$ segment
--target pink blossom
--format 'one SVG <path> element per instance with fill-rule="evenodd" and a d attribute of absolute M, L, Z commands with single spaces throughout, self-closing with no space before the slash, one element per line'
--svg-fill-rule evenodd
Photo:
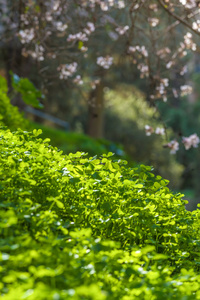
<path fill-rule="evenodd" d="M 196 133 L 194 134 L 193 134 L 188 137 L 183 137 L 182 141 L 184 145 L 186 150 L 188 150 L 192 147 L 197 148 L 200 141 L 200 140 Z"/>
<path fill-rule="evenodd" d="M 145 125 L 145 131 L 147 136 L 150 136 L 154 131 L 154 130 L 151 126 L 147 125 Z"/>
<path fill-rule="evenodd" d="M 168 147 L 170 150 L 171 148 L 170 153 L 171 154 L 176 154 L 176 153 L 179 149 L 179 143 L 175 140 L 173 140 L 167 144 L 166 147 Z"/>

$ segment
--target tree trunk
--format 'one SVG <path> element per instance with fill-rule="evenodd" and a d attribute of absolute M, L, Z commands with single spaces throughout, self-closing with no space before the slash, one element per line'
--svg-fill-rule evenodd
<path fill-rule="evenodd" d="M 103 115 L 104 105 L 104 101 L 103 84 L 101 83 L 99 83 L 94 90 L 93 89 L 90 95 L 88 113 L 88 135 L 94 138 L 102 138 L 103 136 Z"/>

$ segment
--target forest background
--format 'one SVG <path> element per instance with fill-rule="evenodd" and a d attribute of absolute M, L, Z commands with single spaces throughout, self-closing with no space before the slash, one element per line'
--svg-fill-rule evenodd
<path fill-rule="evenodd" d="M 129 163 L 133 165 L 142 163 L 152 165 L 156 173 L 170 180 L 170 187 L 183 192 L 190 201 L 190 209 L 194 209 L 200 201 L 199 195 L 200 189 L 199 183 L 200 157 L 199 148 L 190 148 L 187 152 L 184 144 L 180 144 L 179 149 L 175 154 L 170 154 L 170 141 L 177 141 L 194 134 L 200 135 L 200 91 L 199 86 L 200 74 L 199 45 L 199 5 L 197 1 L 160 1 L 7 1 L 2 0 L 0 8 L 1 18 L 0 31 L 1 37 L 0 74 L 7 79 L 12 104 L 18 107 L 31 122 L 29 126 L 43 129 L 43 137 L 51 137 L 51 143 L 66 152 L 84 151 L 93 155 L 108 151 L 115 152 L 119 157 L 128 159 Z M 23 101 L 20 93 L 20 78 L 28 78 L 41 93 L 36 94 L 43 106 L 38 108 L 38 103 L 29 102 L 36 108 L 29 107 L 27 99 Z M 21 88 L 31 90 L 30 86 L 25 82 Z M 152 127 L 158 134 L 149 135 Z"/>

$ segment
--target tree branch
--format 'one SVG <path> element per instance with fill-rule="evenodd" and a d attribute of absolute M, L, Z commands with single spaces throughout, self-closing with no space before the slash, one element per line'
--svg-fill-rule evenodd
<path fill-rule="evenodd" d="M 166 5 L 164 4 L 162 0 L 158 0 L 160 4 L 165 10 L 166 12 L 174 18 L 185 26 L 187 27 L 196 34 L 200 36 L 200 32 L 199 32 L 192 28 L 192 27 L 188 22 L 172 12 L 172 11 L 168 9 Z"/>

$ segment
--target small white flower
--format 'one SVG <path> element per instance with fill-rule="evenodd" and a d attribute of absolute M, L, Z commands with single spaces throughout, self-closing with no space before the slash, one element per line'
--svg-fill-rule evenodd
<path fill-rule="evenodd" d="M 57 30 L 62 32 L 66 30 L 68 27 L 68 25 L 67 24 L 63 24 L 63 23 L 59 21 L 60 22 L 56 22 L 55 25 Z"/>
<path fill-rule="evenodd" d="M 181 96 L 184 96 L 192 93 L 193 89 L 191 86 L 187 85 L 184 85 L 180 87 L 181 92 Z"/>
<path fill-rule="evenodd" d="M 89 22 L 87 24 L 88 29 L 89 27 L 90 32 L 94 32 L 95 31 L 95 27 L 93 23 Z"/>
<path fill-rule="evenodd" d="M 100 79 L 97 79 L 93 81 L 92 80 L 91 85 L 92 89 L 95 89 L 98 84 L 100 83 Z"/>
<path fill-rule="evenodd" d="M 184 41 L 185 47 L 188 49 L 192 49 L 190 50 L 196 51 L 197 48 L 196 43 L 193 42 L 193 37 L 191 33 L 189 32 L 187 32 L 184 36 Z"/>
<path fill-rule="evenodd" d="M 157 127 L 155 131 L 155 134 L 162 135 L 166 134 L 165 133 L 165 129 L 163 128 Z"/>
<path fill-rule="evenodd" d="M 149 8 L 155 12 L 159 11 L 158 10 L 158 8 L 157 4 L 151 4 L 150 3 Z"/>
<path fill-rule="evenodd" d="M 80 32 L 76 34 L 70 34 L 67 39 L 68 42 L 75 41 L 88 41 L 88 35 L 87 37 L 86 33 Z"/>
<path fill-rule="evenodd" d="M 125 2 L 123 0 L 119 0 L 118 3 L 118 8 L 120 9 L 125 8 Z"/>
<path fill-rule="evenodd" d="M 77 75 L 73 81 L 75 83 L 79 85 L 83 85 L 83 81 L 80 75 Z"/>
<path fill-rule="evenodd" d="M 20 39 L 22 44 L 28 43 L 33 40 L 34 36 L 34 29 L 32 28 L 30 29 L 20 30 L 18 35 Z"/>
<path fill-rule="evenodd" d="M 188 137 L 183 137 L 182 141 L 184 145 L 186 150 L 188 150 L 192 147 L 197 148 L 200 141 L 200 140 L 196 133 L 194 134 L 193 134 Z"/>
<path fill-rule="evenodd" d="M 191 9 L 196 7 L 196 0 L 179 0 L 180 3 L 186 8 Z"/>
<path fill-rule="evenodd" d="M 105 2 L 100 2 L 100 7 L 102 11 L 108 11 L 109 7 L 108 6 Z"/>
<path fill-rule="evenodd" d="M 81 53 L 82 52 L 85 52 L 89 49 L 87 47 L 83 46 L 80 48 Z"/>
<path fill-rule="evenodd" d="M 148 65 L 141 63 L 140 65 L 139 63 L 137 67 L 140 71 L 140 78 L 148 77 L 149 75 L 149 69 Z"/>
<path fill-rule="evenodd" d="M 150 26 L 155 27 L 159 24 L 159 19 L 157 18 L 148 18 L 148 23 L 149 21 Z"/>
<path fill-rule="evenodd" d="M 147 136 L 150 136 L 154 131 L 154 130 L 151 126 L 147 125 L 145 125 L 145 131 Z"/>
<path fill-rule="evenodd" d="M 173 87 L 172 91 L 175 98 L 178 98 L 178 93 L 176 89 L 174 88 Z"/>
<path fill-rule="evenodd" d="M 74 63 L 63 65 L 61 65 L 58 69 L 60 72 L 60 79 L 67 79 L 67 78 L 72 76 L 77 70 L 77 68 L 78 64 L 76 62 L 72 62 Z"/>
<path fill-rule="evenodd" d="M 171 52 L 171 51 L 168 47 L 164 47 L 166 48 L 163 48 L 159 50 L 158 50 L 156 54 L 159 56 L 160 56 L 161 59 L 163 59 L 168 56 Z"/>
<path fill-rule="evenodd" d="M 171 61 L 170 61 L 166 64 L 166 68 L 169 69 L 171 68 L 174 63 Z"/>
<path fill-rule="evenodd" d="M 192 27 L 193 29 L 198 31 L 199 33 L 200 31 L 200 20 L 196 20 L 196 22 L 193 22 Z"/>
<path fill-rule="evenodd" d="M 179 144 L 176 140 L 172 140 L 171 142 L 166 145 L 167 147 L 171 149 L 170 152 L 170 154 L 176 154 L 176 153 L 179 149 Z"/>
<path fill-rule="evenodd" d="M 129 26 L 127 25 L 123 27 L 118 27 L 115 29 L 119 34 L 120 35 L 124 35 L 129 28 Z"/>
<path fill-rule="evenodd" d="M 102 57 L 98 57 L 97 60 L 97 64 L 104 68 L 105 69 L 109 69 L 113 62 L 113 57 L 108 56 L 104 57 L 100 56 Z"/>
<path fill-rule="evenodd" d="M 186 72 L 187 74 L 188 69 L 188 68 L 189 67 L 185 66 L 181 69 L 180 74 L 181 75 L 183 76 Z"/>
<path fill-rule="evenodd" d="M 144 57 L 148 57 L 148 52 L 145 47 L 146 46 L 141 46 L 135 45 L 137 46 L 129 46 L 128 51 L 130 54 L 135 53 L 136 51 L 143 55 Z"/>

